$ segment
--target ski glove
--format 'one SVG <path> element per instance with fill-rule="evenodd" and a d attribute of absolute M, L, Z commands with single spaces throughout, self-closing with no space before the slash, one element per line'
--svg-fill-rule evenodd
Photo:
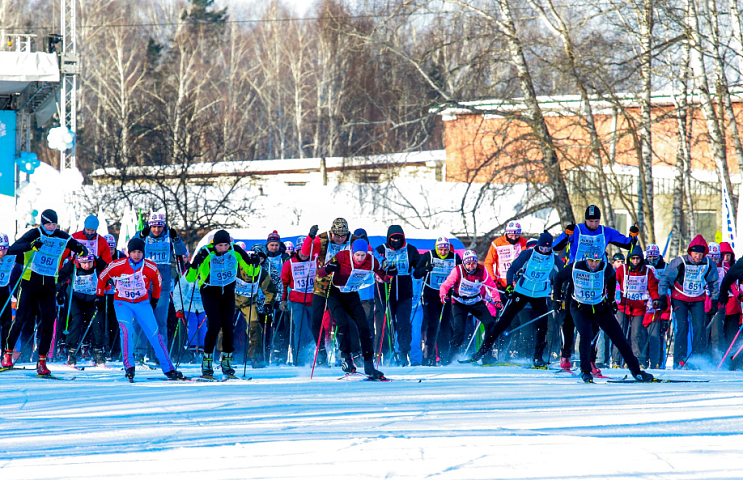
<path fill-rule="evenodd" d="M 319 229 L 318 225 L 313 225 L 310 229 L 308 236 L 314 240 L 317 234 Z"/>
<path fill-rule="evenodd" d="M 340 267 L 341 266 L 337 263 L 331 262 L 332 263 L 328 263 L 325 267 L 326 273 L 330 274 L 339 271 Z"/>
<path fill-rule="evenodd" d="M 104 312 L 106 307 L 106 297 L 104 296 L 97 296 L 96 298 L 95 305 L 98 312 Z"/>
<path fill-rule="evenodd" d="M 445 304 L 448 299 L 447 296 L 447 294 L 444 294 L 440 293 L 440 300 L 443 306 L 443 304 Z"/>
<path fill-rule="evenodd" d="M 565 234 L 568 235 L 568 236 L 573 234 L 576 228 L 576 225 L 572 223 L 570 224 L 568 224 L 565 228 Z"/>
<path fill-rule="evenodd" d="M 398 275 L 398 270 L 396 266 L 394 264 L 390 266 L 389 267 L 386 272 L 388 276 L 394 276 Z"/>
<path fill-rule="evenodd" d="M 37 249 L 35 250 L 40 250 L 44 244 L 44 242 L 40 239 L 36 239 L 35 241 L 31 243 L 31 247 Z"/>
<path fill-rule="evenodd" d="M 652 301 L 652 306 L 654 310 L 664 310 L 662 307 L 662 303 L 660 299 L 657 299 Z"/>
<path fill-rule="evenodd" d="M 56 301 L 58 306 L 62 306 L 65 304 L 66 300 L 66 292 L 63 290 L 57 293 L 56 297 Z"/>
<path fill-rule="evenodd" d="M 209 252 L 207 248 L 202 247 L 196 255 L 192 263 L 191 268 L 192 268 L 196 269 L 209 256 Z"/>
<path fill-rule="evenodd" d="M 425 268 L 425 272 L 428 273 L 432 272 L 434 268 L 434 267 L 433 263 L 428 263 Z"/>
<path fill-rule="evenodd" d="M 285 301 L 281 301 L 279 305 L 279 310 L 283 311 L 287 311 L 288 309 L 288 305 L 287 301 L 283 300 Z"/>
<path fill-rule="evenodd" d="M 149 226 L 145 226 L 141 231 L 141 235 L 143 238 L 149 236 L 151 230 Z"/>
<path fill-rule="evenodd" d="M 265 303 L 263 306 L 264 313 L 265 315 L 269 315 L 273 313 L 273 304 L 271 303 Z"/>
<path fill-rule="evenodd" d="M 169 237 L 173 240 L 177 239 L 178 238 L 178 234 L 177 230 L 171 227 L 170 229 L 169 227 Z"/>
<path fill-rule="evenodd" d="M 247 252 L 248 258 L 248 263 L 253 266 L 257 266 L 260 265 L 260 259 L 259 255 L 258 255 L 253 252 Z"/>
<path fill-rule="evenodd" d="M 508 285 L 502 295 L 506 297 L 506 299 L 511 299 L 513 296 L 514 291 L 514 287 L 512 285 Z"/>
<path fill-rule="evenodd" d="M 81 256 L 87 256 L 89 252 L 86 246 L 83 245 L 78 243 L 78 248 L 76 248 L 76 253 Z M 73 251 L 75 250 L 73 247 Z"/>
<path fill-rule="evenodd" d="M 729 298 L 729 297 L 721 295 L 719 299 L 719 307 L 721 308 L 725 308 L 728 302 Z"/>
<path fill-rule="evenodd" d="M 630 227 L 629 232 L 629 236 L 632 237 L 637 237 L 640 231 L 638 227 L 634 225 Z"/>

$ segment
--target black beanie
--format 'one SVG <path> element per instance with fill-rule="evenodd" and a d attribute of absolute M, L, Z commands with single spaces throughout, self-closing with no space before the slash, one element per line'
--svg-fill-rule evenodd
<path fill-rule="evenodd" d="M 48 223 L 58 223 L 58 217 L 57 213 L 53 210 L 49 209 L 47 209 L 42 212 L 41 217 L 41 223 L 42 225 Z"/>
<path fill-rule="evenodd" d="M 130 255 L 132 251 L 138 250 L 144 253 L 145 249 L 145 244 L 143 240 L 135 237 L 129 240 L 127 247 L 129 253 Z"/>
<path fill-rule="evenodd" d="M 549 232 L 545 231 L 540 235 L 537 245 L 539 247 L 552 247 L 553 237 Z"/>
<path fill-rule="evenodd" d="M 212 244 L 215 245 L 222 243 L 231 243 L 231 238 L 228 232 L 224 230 L 218 230 L 214 235 Z"/>
<path fill-rule="evenodd" d="M 689 252 L 706 253 L 706 249 L 705 246 L 700 244 L 701 245 L 695 245 L 691 246 L 688 250 Z"/>
<path fill-rule="evenodd" d="M 598 207 L 594 205 L 590 205 L 586 210 L 585 215 L 585 220 L 599 220 L 601 217 L 601 213 L 599 207 Z"/>

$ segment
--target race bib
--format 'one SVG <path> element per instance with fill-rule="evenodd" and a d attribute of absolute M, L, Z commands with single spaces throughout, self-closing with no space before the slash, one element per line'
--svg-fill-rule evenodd
<path fill-rule="evenodd" d="M 92 240 L 82 239 L 74 239 L 79 243 L 85 246 L 90 254 L 94 255 L 95 257 L 99 257 L 98 250 L 98 238 L 96 237 Z"/>
<path fill-rule="evenodd" d="M 43 276 L 52 276 L 56 277 L 58 272 L 59 262 L 67 243 L 67 239 L 45 236 L 39 237 L 44 243 L 40 250 L 35 253 L 30 268 L 34 272 Z"/>
<path fill-rule="evenodd" d="M 393 250 L 385 247 L 385 257 L 389 265 L 396 265 L 398 272 L 398 276 L 402 276 L 409 275 L 410 266 L 407 247 L 405 247 L 398 250 Z"/>
<path fill-rule="evenodd" d="M 259 286 L 259 280 L 251 283 L 246 282 L 240 278 L 236 278 L 236 282 L 235 291 L 236 294 L 245 297 L 250 298 L 254 295 L 258 295 L 258 292 L 262 292 Z"/>
<path fill-rule="evenodd" d="M 170 251 L 171 249 L 170 238 L 166 236 L 159 238 L 155 238 L 148 236 L 145 239 L 145 257 L 159 265 L 164 264 L 170 264 Z"/>
<path fill-rule="evenodd" d="M 452 271 L 455 266 L 455 259 L 442 259 L 433 257 L 433 270 L 430 272 L 427 285 L 431 288 L 438 290 Z"/>
<path fill-rule="evenodd" d="M 144 278 L 140 269 L 133 274 L 120 276 L 116 280 L 116 289 L 119 297 L 129 301 L 133 301 L 142 298 L 147 294 L 147 290 L 145 286 Z"/>
<path fill-rule="evenodd" d="M 506 281 L 507 273 L 513 262 L 521 252 L 521 248 L 519 244 L 513 245 L 505 245 L 497 246 L 496 249 L 498 256 L 498 278 Z"/>
<path fill-rule="evenodd" d="M 98 279 L 97 274 L 93 273 L 88 275 L 76 275 L 73 286 L 73 291 L 83 294 L 90 295 L 94 295 L 96 294 Z"/>
<path fill-rule="evenodd" d="M 704 294 L 706 283 L 704 279 L 707 269 L 707 264 L 693 265 L 689 265 L 684 262 L 685 266 L 685 272 L 683 282 L 683 294 L 690 297 L 695 297 Z"/>
<path fill-rule="evenodd" d="M 649 297 L 647 285 L 648 285 L 648 280 L 647 275 L 639 276 L 635 276 L 625 275 L 625 286 L 624 284 L 625 297 L 629 300 L 639 301 L 642 300 L 647 300 Z"/>
<path fill-rule="evenodd" d="M 594 272 L 589 272 L 573 268 L 574 291 L 573 295 L 577 302 L 592 305 L 599 304 L 604 298 L 604 269 Z"/>
<path fill-rule="evenodd" d="M 362 288 L 373 285 L 373 272 L 370 270 L 356 269 L 352 269 L 351 273 L 345 285 L 343 286 L 337 287 L 341 292 L 345 293 L 356 292 Z"/>
<path fill-rule="evenodd" d="M 6 287 L 9 283 L 13 267 L 15 262 L 16 256 L 14 255 L 8 255 L 6 254 L 0 262 L 0 287 Z"/>
<path fill-rule="evenodd" d="M 305 262 L 290 262 L 293 279 L 293 285 L 292 289 L 297 292 L 304 293 L 312 292 L 317 268 L 316 262 L 312 261 Z"/>
<path fill-rule="evenodd" d="M 338 245 L 329 240 L 328 243 L 326 256 L 326 260 L 332 259 L 333 257 L 341 251 L 350 249 L 350 243 L 346 243 Z"/>
<path fill-rule="evenodd" d="M 584 235 L 580 233 L 581 231 L 579 226 L 577 232 L 579 235 L 574 259 L 577 261 L 581 261 L 586 255 L 592 255 L 597 252 L 603 256 L 606 248 L 604 229 L 602 225 L 601 229 L 601 233 L 597 235 Z"/>
<path fill-rule="evenodd" d="M 210 268 L 209 285 L 219 287 L 223 287 L 235 282 L 237 275 L 237 260 L 234 255 L 230 253 L 219 256 L 213 255 L 210 258 Z"/>
<path fill-rule="evenodd" d="M 478 281 L 470 281 L 464 278 L 463 272 L 459 272 L 462 274 L 458 289 L 458 297 L 455 299 L 460 303 L 468 305 L 478 303 L 481 299 L 481 293 L 482 283 Z M 469 298 L 460 298 L 462 297 L 471 297 Z"/>

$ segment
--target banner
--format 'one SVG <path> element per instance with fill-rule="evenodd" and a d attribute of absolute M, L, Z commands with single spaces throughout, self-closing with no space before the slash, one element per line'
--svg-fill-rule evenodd
<path fill-rule="evenodd" d="M 15 193 L 15 171 L 16 149 L 16 111 L 3 111 L 0 111 L 0 194 L 14 197 Z"/>
<path fill-rule="evenodd" d="M 724 182 L 722 184 L 722 242 L 729 242 L 735 252 L 736 250 L 736 245 L 737 233 L 735 225 L 735 220 L 733 217 L 731 207 L 731 201 Z"/>

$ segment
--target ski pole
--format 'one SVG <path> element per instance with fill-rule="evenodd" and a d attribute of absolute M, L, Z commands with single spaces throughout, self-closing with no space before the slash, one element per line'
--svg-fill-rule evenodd
<path fill-rule="evenodd" d="M 77 346 L 72 358 L 75 359 L 83 343 L 85 338 L 89 332 L 90 328 L 95 320 L 94 316 L 91 316 L 91 318 L 85 331 L 78 341 L 78 346 Z M 71 305 L 73 299 L 71 297 L 69 301 Z"/>
<path fill-rule="evenodd" d="M 466 349 L 465 348 L 464 354 L 466 355 L 476 336 L 479 328 L 481 324 L 480 320 L 478 319 L 474 330 Z"/>
<path fill-rule="evenodd" d="M 740 354 L 743 349 L 743 345 L 741 345 L 741 346 L 733 356 L 731 359 L 731 360 L 735 360 L 738 355 Z"/>
<path fill-rule="evenodd" d="M 445 308 L 446 308 L 446 302 L 443 302 L 439 317 L 435 336 L 433 340 L 434 350 L 433 354 L 435 359 L 438 353 L 438 338 Z M 427 352 L 429 356 L 428 357 L 430 361 L 430 356 L 432 352 Z"/>
<path fill-rule="evenodd" d="M 508 336 L 514 332 L 515 332 L 521 329 L 554 312 L 554 309 L 546 313 L 535 318 L 528 322 L 521 325 L 520 326 L 509 331 L 508 331 L 503 332 L 504 336 Z"/>
<path fill-rule="evenodd" d="M 378 353 L 377 358 L 377 363 L 376 367 L 378 368 L 381 359 L 384 340 L 385 330 L 387 318 L 387 311 L 385 307 L 385 313 L 383 318 L 381 335 L 380 336 L 380 341 Z M 377 293 L 379 293 L 378 286 L 377 284 Z"/>
<path fill-rule="evenodd" d="M 723 356 L 720 362 L 717 367 L 718 371 L 722 365 L 727 357 L 727 356 L 735 343 L 735 342 L 743 329 L 743 325 L 742 323 L 739 329 L 731 343 L 729 347 Z"/>

